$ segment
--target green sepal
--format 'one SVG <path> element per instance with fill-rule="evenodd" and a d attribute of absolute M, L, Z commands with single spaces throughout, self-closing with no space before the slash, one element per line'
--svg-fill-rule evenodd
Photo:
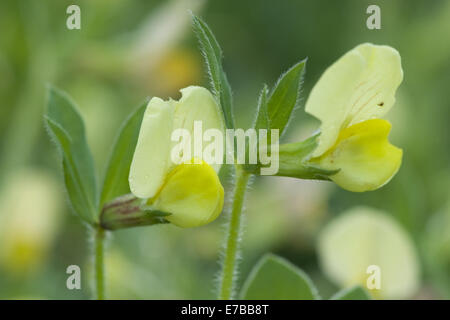
<path fill-rule="evenodd" d="M 304 179 L 325 180 L 330 180 L 329 176 L 337 173 L 340 170 L 325 170 L 309 163 L 310 158 L 318 143 L 317 140 L 319 134 L 317 134 L 301 142 L 280 145 L 279 150 L 279 170 L 276 176 L 284 176 Z"/>
<path fill-rule="evenodd" d="M 126 194 L 115 199 L 105 204 L 100 216 L 100 225 L 107 230 L 114 230 L 135 227 L 170 223 L 164 218 L 171 214 L 157 210 L 151 210 L 144 204 L 142 199 L 136 197 L 132 194 Z"/>
<path fill-rule="evenodd" d="M 337 173 L 340 170 L 325 170 L 310 163 L 309 161 L 313 152 L 317 146 L 317 140 L 319 133 L 301 142 L 285 144 L 279 146 L 279 169 L 275 176 L 283 176 L 303 179 L 324 180 L 330 180 L 329 176 Z M 248 165 L 243 165 L 243 167 L 246 171 L 254 174 L 259 175 L 263 165 L 259 164 Z"/>

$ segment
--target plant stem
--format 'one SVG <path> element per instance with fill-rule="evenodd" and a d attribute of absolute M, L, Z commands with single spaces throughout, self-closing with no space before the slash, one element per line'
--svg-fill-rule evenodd
<path fill-rule="evenodd" d="M 219 299 L 224 300 L 229 300 L 233 298 L 235 280 L 236 282 L 237 259 L 240 247 L 241 224 L 242 212 L 247 185 L 249 180 L 250 174 L 244 171 L 240 166 L 236 165 L 236 173 L 232 209 L 230 218 L 227 229 L 227 235 L 225 249 L 225 255 L 222 264 L 222 273 L 220 278 Z"/>
<path fill-rule="evenodd" d="M 105 296 L 104 295 L 104 248 L 105 230 L 100 226 L 98 226 L 95 231 L 95 286 L 96 300 L 104 300 Z"/>

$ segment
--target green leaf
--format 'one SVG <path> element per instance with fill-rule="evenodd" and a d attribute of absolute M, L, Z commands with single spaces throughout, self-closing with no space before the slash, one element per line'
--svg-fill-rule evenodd
<path fill-rule="evenodd" d="M 47 107 L 46 113 L 44 117 L 49 133 L 55 142 L 62 157 L 64 178 L 68 196 L 72 207 L 76 214 L 85 221 L 91 223 L 95 223 L 98 218 L 98 196 L 94 166 L 92 156 L 86 141 L 84 123 L 76 107 L 67 94 L 53 87 L 49 87 Z"/>
<path fill-rule="evenodd" d="M 279 135 L 282 136 L 289 121 L 296 105 L 299 99 L 301 86 L 305 68 L 306 60 L 301 61 L 293 66 L 286 72 L 282 74 L 274 87 L 271 93 L 267 103 L 268 117 L 270 121 L 270 129 L 279 129 Z"/>
<path fill-rule="evenodd" d="M 301 270 L 283 258 L 270 254 L 263 257 L 254 267 L 244 284 L 241 294 L 241 299 L 250 300 L 307 300 L 320 299 L 316 289 L 308 276 Z"/>
<path fill-rule="evenodd" d="M 225 123 L 227 128 L 234 128 L 234 123 L 232 107 L 232 94 L 230 86 L 222 66 L 222 60 L 223 58 L 222 51 L 214 35 L 206 23 L 196 16 L 192 14 L 193 28 L 198 38 L 201 50 L 203 54 L 214 94 L 220 105 L 224 114 Z"/>
<path fill-rule="evenodd" d="M 371 300 L 371 298 L 368 292 L 360 286 L 356 284 L 356 286 L 341 290 L 331 297 L 330 300 Z"/>
<path fill-rule="evenodd" d="M 122 195 L 130 193 L 130 190 L 128 180 L 129 172 L 141 125 L 142 120 L 148 101 L 146 101 L 126 119 L 122 125 L 111 152 L 105 174 L 100 201 L 100 206 L 103 206 L 104 203 Z"/>
<path fill-rule="evenodd" d="M 261 91 L 258 101 L 257 110 L 257 114 L 253 126 L 256 131 L 257 129 L 257 135 L 259 129 L 266 129 L 266 130 L 270 128 L 270 119 L 268 118 L 267 103 L 268 89 L 267 85 L 264 85 Z M 244 170 L 251 173 L 255 173 L 260 170 L 261 166 L 259 163 L 253 164 L 245 163 L 243 166 Z M 258 145 L 256 150 L 258 154 L 258 158 L 260 158 L 259 151 L 260 153 L 260 137 L 258 134 Z M 246 159 L 250 151 L 250 146 L 246 144 Z M 270 145 L 271 137 L 268 131 L 267 141 L 267 145 Z"/>
<path fill-rule="evenodd" d="M 264 85 L 259 98 L 258 102 L 257 115 L 255 121 L 254 127 L 256 130 L 261 129 L 270 129 L 271 125 L 270 120 L 268 115 L 268 111 L 267 107 L 268 107 L 267 101 L 268 91 L 267 85 Z"/>

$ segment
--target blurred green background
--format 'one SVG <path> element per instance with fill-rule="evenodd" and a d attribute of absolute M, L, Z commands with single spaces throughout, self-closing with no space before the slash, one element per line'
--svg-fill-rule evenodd
<path fill-rule="evenodd" d="M 225 53 L 225 68 L 233 89 L 238 126 L 246 127 L 251 123 L 259 91 L 264 82 L 272 86 L 280 73 L 296 62 L 308 56 L 307 72 L 304 83 L 302 107 L 312 87 L 326 67 L 360 42 L 393 45 L 401 54 L 405 78 L 397 94 L 397 101 L 388 118 L 394 123 L 390 141 L 404 150 L 403 166 L 391 183 L 376 191 L 360 194 L 347 192 L 330 183 L 271 177 L 256 178 L 248 196 L 240 284 L 261 255 L 267 252 L 279 254 L 306 271 L 313 279 L 324 297 L 328 297 L 338 289 L 322 269 L 318 260 L 317 238 L 324 226 L 343 212 L 360 205 L 381 209 L 394 219 L 409 235 L 417 253 L 419 269 L 418 286 L 406 294 L 403 298 L 450 299 L 450 90 L 450 0 L 351 1 L 347 0 L 281 1 L 204 1 L 200 0 L 144 1 L 107 0 L 85 1 L 48 0 L 36 1 L 1 0 L 0 7 L 0 298 L 77 299 L 90 297 L 90 245 L 88 231 L 70 211 L 65 197 L 58 155 L 44 129 L 42 116 L 45 104 L 46 84 L 51 83 L 68 92 L 78 104 L 86 124 L 88 140 L 94 155 L 98 172 L 102 172 L 116 132 L 122 120 L 148 96 L 179 99 L 179 89 L 192 84 L 208 86 L 201 57 L 190 24 L 188 8 L 203 17 L 214 31 Z M 215 297 L 215 280 L 219 267 L 217 262 L 223 236 L 224 213 L 216 222 L 200 228 L 182 229 L 168 225 L 117 231 L 109 238 L 106 261 L 108 298 L 140 299 L 211 299 Z M 299 109 L 284 141 L 296 141 L 310 134 L 317 126 L 317 121 Z M 82 290 L 67 290 L 66 285 L 66 267 L 72 264 L 80 265 L 82 272 Z M 366 9 L 371 3 L 381 6 L 382 30 L 368 30 Z M 81 30 L 68 30 L 66 8 L 75 2 L 81 9 Z M 229 189 L 225 173 L 222 182 Z"/>

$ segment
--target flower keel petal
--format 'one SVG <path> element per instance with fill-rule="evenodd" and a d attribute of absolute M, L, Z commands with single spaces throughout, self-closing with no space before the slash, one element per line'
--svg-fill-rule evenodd
<path fill-rule="evenodd" d="M 194 227 L 203 225 L 211 222 L 216 219 L 222 210 L 224 199 L 224 190 L 216 173 L 212 167 L 203 161 L 199 164 L 192 162 L 183 164 L 176 167 L 168 176 L 166 181 L 162 187 L 160 193 L 156 196 L 154 202 L 151 198 L 149 204 L 158 210 L 172 214 L 166 218 L 171 223 L 180 227 Z"/>
<path fill-rule="evenodd" d="M 347 190 L 355 192 L 363 192 L 377 189 L 387 183 L 396 173 L 401 165 L 402 155 L 402 150 L 390 144 L 388 140 L 391 125 L 388 121 L 379 119 L 374 119 L 358 123 L 341 131 L 337 141 L 334 146 L 320 157 L 311 159 L 311 161 L 328 170 L 333 170 L 340 169 L 338 173 L 329 177 L 338 185 Z"/>

